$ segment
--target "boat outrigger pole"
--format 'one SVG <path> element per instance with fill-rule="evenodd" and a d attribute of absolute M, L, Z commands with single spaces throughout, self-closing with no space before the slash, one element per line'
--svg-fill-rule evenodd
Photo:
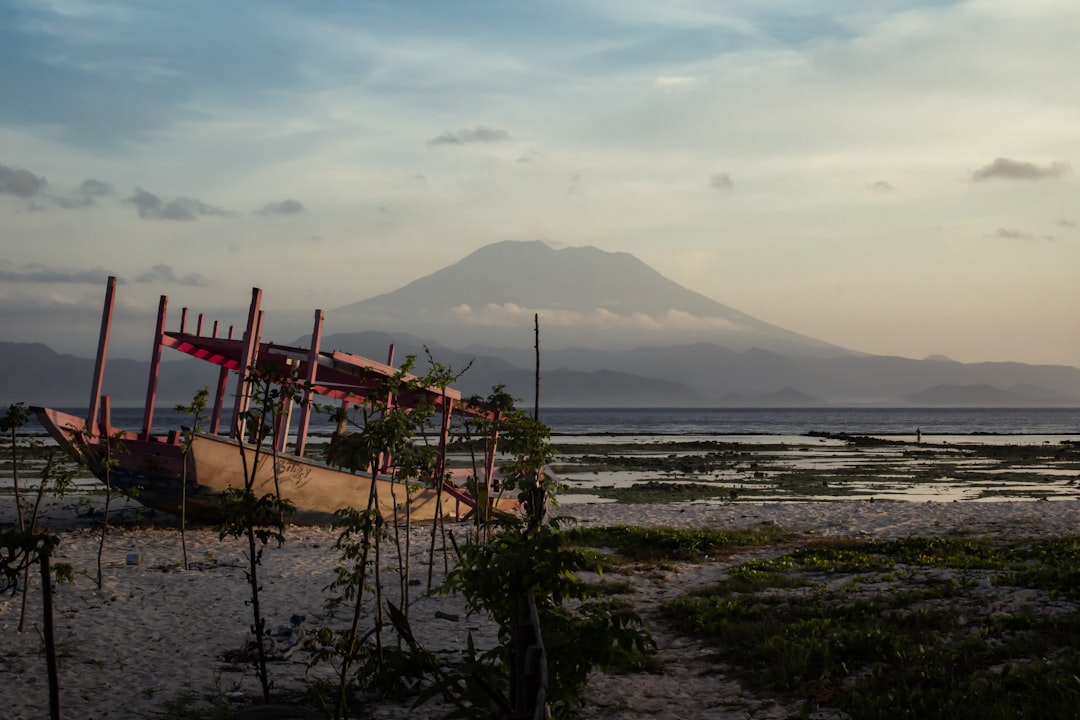
<path fill-rule="evenodd" d="M 94 434 L 99 409 L 100 395 L 103 383 L 105 362 L 111 327 L 117 281 L 116 276 L 109 276 L 103 310 L 91 392 L 86 421 L 86 432 Z"/>

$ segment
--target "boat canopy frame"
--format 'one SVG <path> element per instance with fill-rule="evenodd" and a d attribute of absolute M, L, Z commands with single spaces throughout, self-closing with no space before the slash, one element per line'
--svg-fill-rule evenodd
<path fill-rule="evenodd" d="M 311 413 L 317 396 L 341 402 L 343 407 L 360 406 L 385 398 L 386 380 L 402 372 L 393 366 L 394 346 L 390 346 L 387 364 L 341 350 L 323 351 L 321 347 L 325 311 L 316 308 L 310 346 L 306 348 L 261 341 L 264 314 L 261 308 L 262 289 L 253 288 L 246 325 L 240 338 L 235 336 L 235 326 L 230 325 L 226 333 L 216 319 L 209 335 L 203 333 L 204 315 L 198 314 L 194 332 L 188 332 L 188 308 L 182 308 L 179 330 L 166 330 L 168 296 L 160 295 L 141 431 L 120 433 L 121 438 L 179 444 L 179 431 L 171 431 L 166 438 L 155 438 L 151 435 L 164 347 L 221 367 L 209 419 L 209 434 L 219 435 L 230 372 L 237 376 L 229 438 L 240 441 L 245 435 L 244 419 L 251 401 L 249 378 L 256 372 L 293 382 L 303 390 L 293 454 L 303 458 L 307 445 Z M 433 406 L 441 415 L 439 446 L 440 466 L 444 461 L 454 415 L 498 420 L 499 411 L 465 401 L 460 391 L 450 387 L 416 385 L 418 376 L 406 373 L 395 405 L 408 407 Z M 87 438 L 118 434 L 110 425 L 108 396 L 101 394 L 115 299 L 116 277 L 108 279 L 86 425 Z M 493 422 L 485 453 L 484 486 L 491 491 L 498 438 L 498 424 Z M 293 404 L 290 400 L 278 427 L 273 429 L 277 451 L 285 452 Z"/>

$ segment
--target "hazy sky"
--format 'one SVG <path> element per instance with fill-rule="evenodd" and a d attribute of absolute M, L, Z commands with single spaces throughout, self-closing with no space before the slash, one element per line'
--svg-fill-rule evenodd
<path fill-rule="evenodd" d="M 72 321 L 96 329 L 106 274 L 118 274 L 124 318 L 150 315 L 159 293 L 198 308 L 246 306 L 251 286 L 265 287 L 267 310 L 331 308 L 396 288 L 494 241 L 538 239 L 632 253 L 671 279 L 765 321 L 853 349 L 915 358 L 938 352 L 963 361 L 998 360 L 1080 365 L 1080 4 L 1074 0 L 975 0 L 971 2 L 736 0 L 611 0 L 370 2 L 0 0 L 0 340 L 45 341 L 64 351 L 92 354 L 93 344 L 61 335 Z"/>

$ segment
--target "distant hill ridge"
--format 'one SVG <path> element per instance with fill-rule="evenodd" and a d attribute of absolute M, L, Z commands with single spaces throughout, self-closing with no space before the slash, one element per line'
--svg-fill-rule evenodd
<path fill-rule="evenodd" d="M 513 395 L 531 401 L 533 388 L 533 313 L 540 313 L 542 403 L 563 406 L 656 406 L 975 405 L 1080 406 L 1080 369 L 1066 366 L 1035 366 L 1018 363 L 960 363 L 936 354 L 922 360 L 857 353 L 765 323 L 668 280 L 630 254 L 605 252 L 592 247 L 555 249 L 539 241 L 498 243 L 479 249 L 462 260 L 394 291 L 328 312 L 322 347 L 349 350 L 384 362 L 391 342 L 397 346 L 397 364 L 410 354 L 425 358 L 425 344 L 437 360 L 459 369 L 473 363 L 458 385 L 467 394 L 486 394 L 494 384 L 504 384 Z M 41 343 L 0 342 L 0 405 L 16 401 L 75 407 L 87 404 L 93 360 L 56 353 Z M 217 368 L 166 352 L 167 363 L 159 384 L 160 403 L 187 402 L 198 387 L 215 382 Z M 140 405 L 145 397 L 148 363 L 109 358 L 104 386 L 116 405 Z M 308 337 L 292 343 L 306 346 Z"/>
<path fill-rule="evenodd" d="M 952 370 L 950 377 L 992 378 L 996 383 L 974 382 L 967 385 L 935 382 L 943 363 L 890 358 L 856 358 L 864 366 L 859 383 L 844 385 L 853 376 L 844 359 L 786 358 L 759 350 L 740 353 L 697 345 L 695 352 L 675 353 L 683 359 L 670 374 L 650 374 L 648 359 L 671 354 L 668 348 L 645 348 L 618 354 L 633 369 L 600 367 L 595 357 L 583 367 L 572 366 L 573 353 L 562 353 L 556 358 L 542 358 L 542 402 L 549 406 L 578 407 L 795 407 L 874 404 L 898 406 L 1080 406 L 1080 396 L 1058 388 L 1080 387 L 1080 369 L 1016 364 L 944 365 Z M 86 406 L 94 360 L 58 354 L 40 343 L 0 343 L 0 407 L 15 402 L 63 407 Z M 486 395 L 495 384 L 503 384 L 516 397 L 531 402 L 534 370 L 502 358 L 454 350 L 435 344 L 428 344 L 434 358 L 459 370 L 471 365 L 456 386 L 466 394 Z M 190 401 L 197 388 L 215 383 L 217 367 L 186 357 L 165 362 L 158 385 L 158 402 L 167 405 Z M 129 407 L 143 404 L 150 363 L 125 359 L 110 359 L 106 367 L 105 390 L 116 407 Z M 389 337 L 395 338 L 398 364 L 410 353 L 420 357 L 419 372 L 425 370 L 423 343 L 415 338 L 375 332 L 324 337 L 324 347 L 346 349 L 384 361 Z M 896 373 L 897 363 L 909 367 L 906 373 Z M 719 357 L 728 358 L 724 365 L 711 364 Z M 798 377 L 796 384 L 785 382 Z"/>

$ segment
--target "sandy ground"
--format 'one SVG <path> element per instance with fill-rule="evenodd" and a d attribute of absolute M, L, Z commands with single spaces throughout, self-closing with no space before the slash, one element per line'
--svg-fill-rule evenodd
<path fill-rule="evenodd" d="M 51 505 L 44 523 L 62 536 L 54 561 L 70 563 L 76 570 L 75 583 L 56 587 L 56 636 L 60 649 L 61 709 L 65 718 L 160 718 L 167 698 L 257 697 L 259 684 L 250 664 L 230 658 L 246 644 L 251 620 L 246 579 L 246 544 L 219 539 L 215 529 L 188 531 L 189 571 L 182 570 L 180 537 L 176 529 L 140 526 L 111 529 L 105 546 L 102 590 L 95 583 L 99 529 L 68 506 Z M 1077 533 L 1079 502 L 926 503 L 845 501 L 818 503 L 702 505 L 566 505 L 558 512 L 589 525 L 633 524 L 724 528 L 776 524 L 810 535 L 887 537 L 957 533 L 993 536 L 1045 536 Z M 603 718 L 784 718 L 795 709 L 748 695 L 704 660 L 707 650 L 686 637 L 655 633 L 662 673 L 594 677 L 585 716 Z M 323 623 L 325 594 L 337 559 L 334 533 L 328 528 L 293 527 L 284 546 L 268 546 L 260 570 L 264 614 L 271 632 L 290 627 L 293 616 L 303 616 L 305 630 Z M 20 595 L 0 595 L 0 719 L 25 720 L 47 717 L 47 690 L 41 628 L 40 583 L 34 580 L 25 631 L 19 633 Z M 460 599 L 427 597 L 412 604 L 409 615 L 416 634 L 427 648 L 446 658 L 461 654 L 470 631 L 481 647 L 491 646 L 495 630 L 484 618 L 466 617 Z M 634 576 L 633 603 L 646 618 L 665 600 L 714 580 L 722 564 L 707 563 Z M 329 665 L 309 671 L 303 651 L 272 663 L 269 674 L 278 689 L 301 688 L 308 679 L 330 675 Z M 416 598 L 427 587 L 429 530 L 414 529 L 412 563 Z M 382 703 L 366 709 L 372 718 L 442 717 L 445 709 L 433 704 L 412 711 L 407 704 Z M 12 504 L 3 498 L 0 523 L 11 523 Z M 436 582 L 443 576 L 441 552 L 432 571 Z M 386 584 L 396 594 L 396 574 L 386 573 Z M 459 525 L 454 531 L 462 537 L 468 528 Z"/>

